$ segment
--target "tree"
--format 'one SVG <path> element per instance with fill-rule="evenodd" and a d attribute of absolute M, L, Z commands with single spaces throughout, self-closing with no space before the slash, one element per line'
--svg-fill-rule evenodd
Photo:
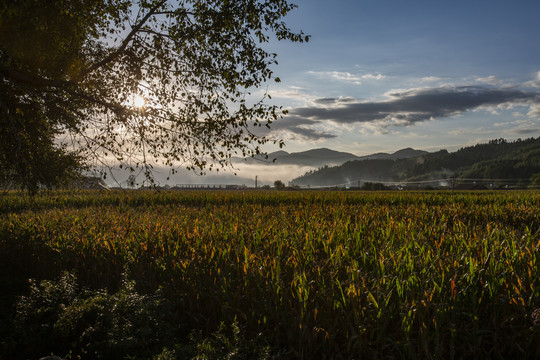
<path fill-rule="evenodd" d="M 529 185 L 527 186 L 531 189 L 540 189 L 540 173 L 535 173 L 537 174 L 532 175 L 529 180 Z"/>
<path fill-rule="evenodd" d="M 274 187 L 279 190 L 281 190 L 285 188 L 285 184 L 280 180 L 276 180 L 275 182 L 274 180 Z"/>
<path fill-rule="evenodd" d="M 6 97 L 2 97 L 0 105 L 3 111 L 0 117 L 0 185 L 5 191 L 18 186 L 34 192 L 38 190 L 38 185 L 52 187 L 63 183 L 66 184 L 76 176 L 81 168 L 81 159 L 76 153 L 66 151 L 66 146 L 59 146 L 55 144 L 55 131 L 45 117 L 31 104 L 21 104 L 15 109 L 9 107 L 6 111 L 4 106 Z"/>
<path fill-rule="evenodd" d="M 58 168 L 68 171 L 75 160 L 91 159 L 90 165 L 117 163 L 120 167 L 141 168 L 149 178 L 153 164 L 162 163 L 173 168 L 180 163 L 198 171 L 229 166 L 232 155 L 252 156 L 261 153 L 260 146 L 270 140 L 255 133 L 255 127 L 268 126 L 283 114 L 282 108 L 267 104 L 267 93 L 252 101 L 251 91 L 271 80 L 279 81 L 270 68 L 277 63 L 275 54 L 267 52 L 263 47 L 271 38 L 301 42 L 309 40 L 302 32 L 292 32 L 282 20 L 295 7 L 286 0 L 93 0 L 4 0 L 0 6 L 0 141 L 3 145 L 0 166 L 3 177 L 27 178 L 25 188 L 43 183 L 34 163 L 72 164 Z"/>

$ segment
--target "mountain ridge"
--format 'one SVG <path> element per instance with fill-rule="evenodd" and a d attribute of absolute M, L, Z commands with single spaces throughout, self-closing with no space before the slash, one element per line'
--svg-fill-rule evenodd
<path fill-rule="evenodd" d="M 269 164 L 282 165 L 292 165 L 318 167 L 327 166 L 334 166 L 343 164 L 349 161 L 372 159 L 390 159 L 395 160 L 399 159 L 415 157 L 427 154 L 427 151 L 413 149 L 409 147 L 397 151 L 393 153 L 378 153 L 362 156 L 358 156 L 351 153 L 333 150 L 326 148 L 317 148 L 299 152 L 288 153 L 282 150 L 274 152 L 268 154 L 268 158 L 262 155 L 249 158 L 236 158 L 232 160 L 236 162 L 259 163 L 264 162 Z"/>
<path fill-rule="evenodd" d="M 526 185 L 535 181 L 536 176 L 540 177 L 540 137 L 510 142 L 503 139 L 492 140 L 487 143 L 462 148 L 450 154 L 446 149 L 416 157 L 404 158 L 396 160 L 381 158 L 374 158 L 350 161 L 338 166 L 321 168 L 315 171 L 308 172 L 290 181 L 292 185 L 318 186 L 331 186 L 352 181 L 379 182 L 402 182 L 427 181 L 437 179 L 466 178 L 479 179 L 515 179 Z"/>

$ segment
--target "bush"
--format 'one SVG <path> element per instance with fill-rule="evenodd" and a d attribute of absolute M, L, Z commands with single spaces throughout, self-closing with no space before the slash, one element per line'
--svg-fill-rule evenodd
<path fill-rule="evenodd" d="M 236 360 L 249 359 L 268 359 L 269 349 L 260 339 L 246 340 L 236 320 L 229 328 L 222 323 L 216 332 L 206 338 L 200 330 L 191 331 L 189 336 L 178 326 L 171 303 L 166 301 L 159 291 L 152 295 L 140 295 L 135 289 L 135 282 L 124 279 L 121 287 L 115 294 L 109 294 L 103 290 L 90 290 L 79 287 L 73 274 L 66 272 L 56 281 L 45 280 L 38 283 L 34 280 L 30 280 L 29 293 L 19 299 L 11 337 L 6 341 L 5 348 L 12 358 L 39 358 L 48 354 L 56 354 L 68 358 L 112 359 L 154 359 L 158 360 L 181 359 L 232 359 Z"/>
<path fill-rule="evenodd" d="M 38 284 L 31 279 L 29 294 L 20 298 L 14 323 L 13 350 L 28 357 L 39 357 L 51 353 L 97 359 L 114 358 L 123 358 L 127 355 L 148 358 L 162 350 L 162 344 L 172 341 L 171 308 L 158 292 L 154 295 L 141 295 L 136 292 L 134 282 L 124 280 L 121 289 L 112 295 L 103 290 L 92 290 L 82 289 L 77 285 L 75 276 L 66 272 L 56 281 L 42 281 Z"/>

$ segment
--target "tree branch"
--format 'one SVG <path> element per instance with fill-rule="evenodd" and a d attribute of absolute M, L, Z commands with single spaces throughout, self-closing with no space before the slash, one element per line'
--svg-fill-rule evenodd
<path fill-rule="evenodd" d="M 106 57 L 100 61 L 94 64 L 85 70 L 80 73 L 76 80 L 79 80 L 108 63 L 114 60 L 125 50 L 129 43 L 136 34 L 141 28 L 148 20 L 152 16 L 156 14 L 157 9 L 159 9 L 162 5 L 166 3 L 166 0 L 162 0 L 151 9 L 149 11 L 138 24 L 135 25 L 127 36 L 122 42 L 119 48 L 111 53 Z"/>
<path fill-rule="evenodd" d="M 58 80 L 54 80 L 38 77 L 32 76 L 18 71 L 10 67 L 0 67 L 0 74 L 7 78 L 14 80 L 18 82 L 39 87 L 46 87 L 50 86 L 55 87 L 63 87 L 75 85 L 72 81 Z"/>

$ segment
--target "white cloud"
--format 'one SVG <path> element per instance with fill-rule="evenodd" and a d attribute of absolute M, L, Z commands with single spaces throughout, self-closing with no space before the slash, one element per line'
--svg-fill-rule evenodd
<path fill-rule="evenodd" d="M 479 83 L 491 85 L 497 85 L 502 83 L 502 81 L 498 78 L 495 76 L 487 76 L 489 77 L 480 78 L 480 77 L 475 80 Z"/>
<path fill-rule="evenodd" d="M 283 88 L 279 87 L 275 89 L 272 89 L 268 91 L 272 98 L 279 98 L 304 101 L 310 97 L 310 96 L 305 93 L 305 89 L 301 87 L 293 86 L 289 86 L 291 87 Z M 261 94 L 265 94 L 264 93 L 261 89 Z"/>
<path fill-rule="evenodd" d="M 426 83 L 427 82 L 436 82 L 444 80 L 443 78 L 435 76 L 431 76 L 427 77 L 424 77 L 420 79 L 420 82 Z"/>
<path fill-rule="evenodd" d="M 520 119 L 509 122 L 505 122 L 495 123 L 492 125 L 496 128 L 500 128 L 505 129 L 505 133 L 511 133 L 517 135 L 525 135 L 532 134 L 540 132 L 540 121 L 535 121 L 528 119 Z"/>
<path fill-rule="evenodd" d="M 333 71 L 325 72 L 309 71 L 308 74 L 314 75 L 322 77 L 328 77 L 335 80 L 343 82 L 350 82 L 358 85 L 362 84 L 363 81 L 368 80 L 381 80 L 385 78 L 385 76 L 381 74 L 374 74 L 356 75 L 349 72 L 345 72 Z"/>
<path fill-rule="evenodd" d="M 460 128 L 449 132 L 450 135 L 461 137 L 465 136 L 476 135 L 480 135 L 487 136 L 488 138 L 493 136 L 490 134 L 494 134 L 494 130 L 490 128 L 482 127 L 478 127 L 474 128 Z"/>
<path fill-rule="evenodd" d="M 510 130 L 510 131 L 515 134 L 520 135 L 525 135 L 534 134 L 540 132 L 540 121 L 536 121 L 528 119 L 523 119 L 521 120 L 517 120 L 512 122 L 511 124 L 515 126 Z"/>
<path fill-rule="evenodd" d="M 539 118 L 540 116 L 540 104 L 532 104 L 530 110 L 527 114 L 530 118 Z"/>
<path fill-rule="evenodd" d="M 387 77 L 381 74 L 374 75 L 372 74 L 365 74 L 367 75 L 362 75 L 361 78 L 365 80 L 381 80 Z"/>
<path fill-rule="evenodd" d="M 532 80 L 525 83 L 523 84 L 526 86 L 536 87 L 540 87 L 540 71 L 538 71 L 535 75 L 533 79 Z"/>

